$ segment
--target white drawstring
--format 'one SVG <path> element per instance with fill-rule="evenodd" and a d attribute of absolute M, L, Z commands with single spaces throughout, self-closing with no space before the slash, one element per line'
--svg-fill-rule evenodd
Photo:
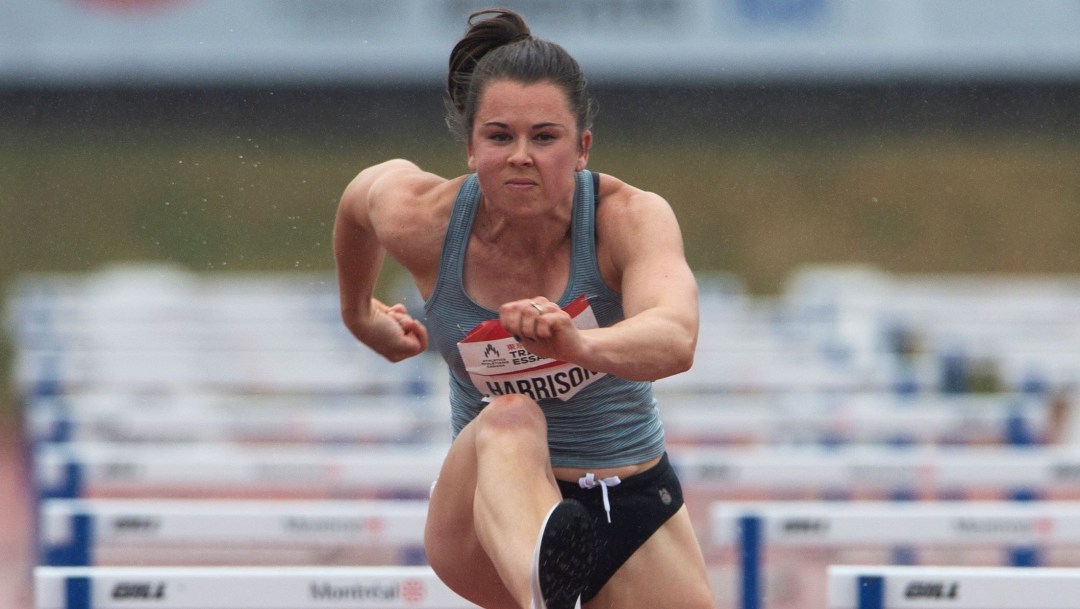
<path fill-rule="evenodd" d="M 579 486 L 584 489 L 590 489 L 600 485 L 602 493 L 602 497 L 608 523 L 611 523 L 611 510 L 608 495 L 608 488 L 619 484 L 622 482 L 618 476 L 614 476 L 598 480 L 593 473 L 588 473 L 579 479 Z"/>

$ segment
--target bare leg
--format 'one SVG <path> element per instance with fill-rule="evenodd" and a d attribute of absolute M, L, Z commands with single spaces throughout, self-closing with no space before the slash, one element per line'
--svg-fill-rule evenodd
<path fill-rule="evenodd" d="M 458 435 L 447 457 L 432 495 L 425 537 L 428 558 L 436 572 L 455 592 L 484 607 L 529 607 L 531 600 L 530 573 L 533 551 L 541 523 L 551 507 L 560 501 L 561 497 L 551 471 L 544 417 L 538 406 L 526 397 L 514 395 L 496 398 Z"/>

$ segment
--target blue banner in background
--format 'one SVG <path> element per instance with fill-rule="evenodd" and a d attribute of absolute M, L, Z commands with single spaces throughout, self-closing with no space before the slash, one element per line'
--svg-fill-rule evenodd
<path fill-rule="evenodd" d="M 774 24 L 811 24 L 817 22 L 825 16 L 828 3 L 824 0 L 738 0 L 738 5 L 742 16 L 748 21 L 753 23 Z"/>
<path fill-rule="evenodd" d="M 600 81 L 649 84 L 684 80 L 719 83 L 739 82 L 892 81 L 899 79 L 993 80 L 1059 80 L 1080 77 L 1080 6 L 1072 0 L 995 0 L 991 2 L 920 0 L 610 0 L 506 0 L 502 3 L 523 13 L 537 35 L 563 43 L 584 65 L 591 77 Z M 287 84 L 440 83 L 450 49 L 464 31 L 467 13 L 492 4 L 487 0 L 89 0 L 7 0 L 0 8 L 0 86 L 146 84 Z"/>

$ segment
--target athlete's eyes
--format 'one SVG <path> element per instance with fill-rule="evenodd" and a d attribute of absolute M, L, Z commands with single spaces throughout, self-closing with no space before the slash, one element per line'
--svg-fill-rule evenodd
<path fill-rule="evenodd" d="M 514 135 L 505 131 L 492 131 L 485 135 L 485 138 L 493 142 L 500 143 L 505 143 L 510 142 L 514 139 Z M 551 143 L 559 139 L 559 135 L 548 131 L 542 131 L 531 136 L 532 140 L 538 143 L 543 144 Z"/>

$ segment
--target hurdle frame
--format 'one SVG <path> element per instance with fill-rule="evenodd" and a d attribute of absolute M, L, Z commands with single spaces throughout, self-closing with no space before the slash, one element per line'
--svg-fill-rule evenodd
<path fill-rule="evenodd" d="M 384 609 L 478 609 L 444 585 L 429 567 L 407 567 L 35 567 L 34 572 L 35 609 L 143 609 L 152 607 L 160 609 L 300 609 L 326 607 L 329 600 L 336 609 L 363 609 L 373 607 Z"/>
<path fill-rule="evenodd" d="M 828 570 L 829 609 L 1073 609 L 1080 594 L 1080 568 L 1026 567 L 944 567 L 831 565 Z"/>

